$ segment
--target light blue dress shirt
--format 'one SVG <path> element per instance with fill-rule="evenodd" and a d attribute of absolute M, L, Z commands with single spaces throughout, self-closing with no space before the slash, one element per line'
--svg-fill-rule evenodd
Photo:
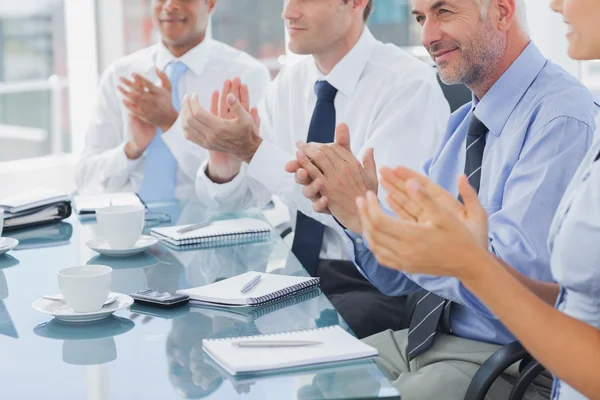
<path fill-rule="evenodd" d="M 598 264 L 600 257 L 600 161 L 593 162 L 600 151 L 600 140 L 596 140 L 576 173 L 559 206 L 550 230 L 549 241 L 552 274 L 561 287 L 560 293 L 555 308 L 600 330 L 600 268 Z M 564 382 L 556 381 L 551 399 L 572 400 L 587 399 Z"/>
<path fill-rule="evenodd" d="M 489 128 L 483 160 L 479 198 L 489 215 L 489 249 L 510 265 L 529 277 L 542 281 L 552 281 L 547 240 L 551 221 L 566 188 L 593 141 L 595 125 L 594 119 L 598 109 L 590 92 L 579 81 L 556 65 L 544 58 L 535 45 L 531 42 L 522 53 L 480 101 L 467 104 L 451 115 L 446 131 L 434 156 L 424 167 L 430 178 L 454 195 L 458 196 L 457 181 L 464 169 L 467 126 L 473 107 L 475 115 Z M 348 231 L 355 253 L 355 263 L 364 276 L 385 294 L 396 296 L 408 294 L 422 287 L 454 302 L 450 318 L 450 325 L 454 334 L 461 337 L 504 345 L 515 338 L 483 303 L 472 294 L 455 278 L 408 274 L 380 266 L 364 241 Z"/>

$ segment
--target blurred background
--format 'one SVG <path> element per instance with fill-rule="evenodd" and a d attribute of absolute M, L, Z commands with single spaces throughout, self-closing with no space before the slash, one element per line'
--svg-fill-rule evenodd
<path fill-rule="evenodd" d="M 90 107 L 93 105 L 98 77 L 107 65 L 119 57 L 155 43 L 157 39 L 150 17 L 150 0 L 0 0 L 0 174 L 12 168 L 27 168 L 22 164 L 8 163 L 15 160 L 42 159 L 49 160 L 49 156 L 64 157 L 81 150 Z M 285 63 L 294 62 L 295 56 L 287 53 L 285 31 L 281 16 L 282 0 L 219 0 L 211 22 L 211 33 L 214 38 L 247 52 L 264 62 L 274 77 Z M 548 1 L 539 0 L 529 3 L 530 30 L 534 39 L 547 57 L 560 64 L 579 78 L 594 91 L 600 90 L 600 64 L 595 62 L 574 62 L 566 57 L 566 42 L 561 18 L 551 13 Z M 410 16 L 410 0 L 375 0 L 375 9 L 369 21 L 370 28 L 378 39 L 404 47 L 415 56 L 429 58 L 419 44 L 419 27 Z"/>

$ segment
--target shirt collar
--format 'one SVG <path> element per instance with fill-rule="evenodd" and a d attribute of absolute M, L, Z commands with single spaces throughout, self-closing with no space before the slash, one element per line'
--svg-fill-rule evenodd
<path fill-rule="evenodd" d="M 177 60 L 183 63 L 193 72 L 197 75 L 201 75 L 209 60 L 211 54 L 212 44 L 212 39 L 205 38 L 202 42 L 191 49 L 181 57 L 177 58 L 171 53 L 161 41 L 159 41 L 158 46 L 156 62 L 156 65 L 159 69 L 164 71 L 169 64 Z"/>
<path fill-rule="evenodd" d="M 361 36 L 354 46 L 334 67 L 326 77 L 318 69 L 314 60 L 310 63 L 311 67 L 311 78 L 315 81 L 325 79 L 341 93 L 348 97 L 352 96 L 354 91 L 370 57 L 375 47 L 377 41 L 371 33 L 369 29 L 365 27 Z"/>
<path fill-rule="evenodd" d="M 508 119 L 522 97 L 529 88 L 540 72 L 546 64 L 547 60 L 532 41 L 526 48 L 506 71 L 498 80 L 481 100 L 476 99 L 475 95 L 473 95 L 473 107 L 476 107 L 474 113 L 477 118 L 489 129 L 490 133 L 496 136 L 500 135 Z"/>

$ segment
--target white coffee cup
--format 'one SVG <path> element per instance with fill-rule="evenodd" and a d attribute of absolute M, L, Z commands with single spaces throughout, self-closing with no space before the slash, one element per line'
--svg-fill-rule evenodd
<path fill-rule="evenodd" d="M 96 210 L 96 217 L 99 231 L 102 237 L 106 239 L 109 245 L 113 249 L 125 249 L 133 247 L 139 238 L 143 230 L 145 219 L 145 208 L 141 205 L 127 205 L 125 206 L 113 206 L 102 208 Z"/>
<path fill-rule="evenodd" d="M 58 282 L 60 290 L 67 304 L 76 312 L 94 312 L 100 310 L 103 306 L 109 295 L 110 291 L 112 268 L 100 265 L 85 265 L 61 269 L 58 273 Z"/>

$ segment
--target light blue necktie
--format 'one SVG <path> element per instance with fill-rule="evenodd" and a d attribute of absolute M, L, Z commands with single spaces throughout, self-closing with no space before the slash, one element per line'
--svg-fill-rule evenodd
<path fill-rule="evenodd" d="M 175 197 L 175 190 L 177 175 L 177 162 L 170 150 L 164 141 L 162 135 L 162 131 L 158 129 L 157 134 L 148 147 L 146 153 L 143 179 L 139 193 L 140 197 L 146 202 L 172 201 Z M 181 109 L 181 100 L 178 84 L 180 79 L 188 69 L 186 65 L 178 61 L 168 64 L 166 69 L 166 73 L 172 85 L 172 106 L 179 112 Z"/>

